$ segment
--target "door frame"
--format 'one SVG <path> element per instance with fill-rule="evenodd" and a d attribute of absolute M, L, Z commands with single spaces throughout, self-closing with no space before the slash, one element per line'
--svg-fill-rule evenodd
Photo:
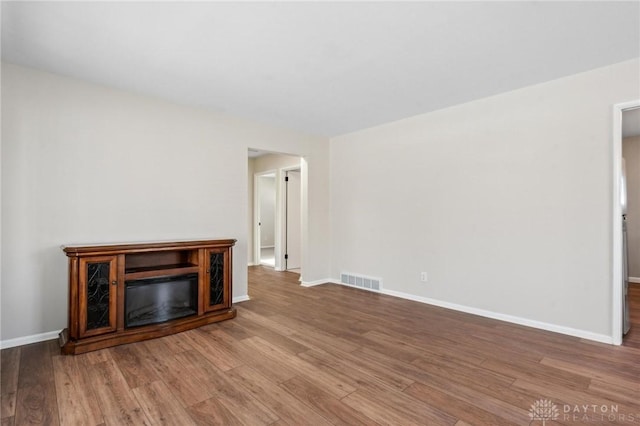
<path fill-rule="evenodd" d="M 623 335 L 623 302 L 622 241 L 622 212 L 620 196 L 621 185 L 620 184 L 622 173 L 622 116 L 624 111 L 640 108 L 640 99 L 613 105 L 612 169 L 613 167 L 612 186 L 612 273 L 612 334 L 613 344 L 618 345 L 622 345 Z"/>
<path fill-rule="evenodd" d="M 261 228 L 259 223 L 261 223 L 260 208 L 260 177 L 274 174 L 276 180 L 278 177 L 277 169 L 254 173 L 254 188 L 253 195 L 254 203 L 253 201 L 254 213 L 253 227 L 254 239 L 254 265 L 261 265 Z M 275 202 L 276 212 L 274 216 L 274 253 L 276 252 L 278 244 L 277 237 L 278 223 L 277 214 L 278 192 L 278 186 L 275 184 Z M 276 263 L 276 268 L 278 265 L 277 256 L 275 257 Z"/>
<path fill-rule="evenodd" d="M 302 179 L 302 166 L 299 165 L 280 168 L 280 194 L 282 194 L 280 205 L 282 214 L 277 216 L 277 220 L 281 220 L 281 233 L 282 249 L 280 253 L 282 269 L 284 271 L 288 270 L 287 262 L 284 256 L 285 256 L 287 249 L 287 229 L 288 225 L 287 218 L 287 196 L 288 196 L 286 183 L 284 178 L 286 173 L 292 171 L 296 171 L 300 173 L 300 183 L 301 187 L 300 204 L 300 220 L 302 225 L 303 208 L 302 193 L 304 193 L 304 189 Z M 301 239 L 300 248 L 300 270 L 302 273 L 302 228 L 300 233 Z"/>

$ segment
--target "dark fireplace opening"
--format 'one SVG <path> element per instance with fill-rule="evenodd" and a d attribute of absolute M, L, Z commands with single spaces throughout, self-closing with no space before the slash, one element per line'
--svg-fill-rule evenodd
<path fill-rule="evenodd" d="M 197 314 L 197 296 L 198 274 L 194 273 L 176 276 L 153 278 L 126 281 L 125 304 L 125 324 L 126 328 L 158 323 Z"/>

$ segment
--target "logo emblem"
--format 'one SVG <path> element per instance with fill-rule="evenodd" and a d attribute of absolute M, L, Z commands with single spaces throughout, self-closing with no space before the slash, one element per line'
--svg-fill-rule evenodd
<path fill-rule="evenodd" d="M 532 421 L 541 420 L 543 425 L 544 426 L 546 425 L 546 421 L 558 420 L 560 413 L 556 405 L 552 401 L 544 399 L 536 400 L 531 406 L 529 410 L 529 415 Z"/>

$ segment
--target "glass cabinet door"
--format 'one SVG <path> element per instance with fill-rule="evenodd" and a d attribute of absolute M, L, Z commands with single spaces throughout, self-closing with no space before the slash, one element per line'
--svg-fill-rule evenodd
<path fill-rule="evenodd" d="M 230 269 L 230 254 L 228 249 L 224 248 L 218 249 L 207 249 L 205 257 L 206 274 L 205 278 L 204 299 L 204 311 L 207 312 L 230 307 L 230 291 L 229 287 Z"/>
<path fill-rule="evenodd" d="M 117 263 L 117 256 L 105 256 L 101 257 L 80 258 L 79 293 L 79 331 L 80 337 L 86 337 L 116 331 L 116 325 Z"/>

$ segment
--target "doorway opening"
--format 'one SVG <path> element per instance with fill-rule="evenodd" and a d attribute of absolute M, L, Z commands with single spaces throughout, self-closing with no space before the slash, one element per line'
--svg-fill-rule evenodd
<path fill-rule="evenodd" d="M 306 198 L 307 178 L 304 158 L 297 156 L 250 149 L 248 162 L 249 184 L 249 266 L 259 265 L 272 268 L 276 271 L 289 271 L 299 274 L 298 280 L 302 280 L 303 268 L 303 250 L 305 214 L 306 210 L 303 203 Z"/>
<path fill-rule="evenodd" d="M 629 261 L 636 256 L 634 247 L 630 247 L 630 243 L 636 238 L 629 238 L 629 233 L 634 233 L 640 219 L 640 213 L 635 213 L 636 208 L 640 211 L 640 200 L 636 201 L 638 189 L 633 189 L 636 185 L 640 188 L 640 182 L 635 182 L 635 172 L 629 173 L 637 167 L 640 171 L 640 157 L 637 161 L 632 153 L 635 147 L 635 137 L 639 138 L 638 143 L 640 144 L 640 100 L 614 105 L 613 142 L 613 198 L 612 221 L 613 239 L 612 255 L 613 262 L 612 273 L 612 335 L 614 344 L 619 345 L 623 343 L 623 335 L 625 343 L 637 341 L 640 348 L 640 339 L 638 327 L 634 327 L 632 317 L 638 313 L 631 313 L 632 307 L 630 286 L 635 274 L 640 272 L 634 270 L 639 267 Z M 626 149 L 624 155 L 628 158 L 623 159 L 623 141 Z M 627 140 L 633 141 L 627 146 Z"/>

